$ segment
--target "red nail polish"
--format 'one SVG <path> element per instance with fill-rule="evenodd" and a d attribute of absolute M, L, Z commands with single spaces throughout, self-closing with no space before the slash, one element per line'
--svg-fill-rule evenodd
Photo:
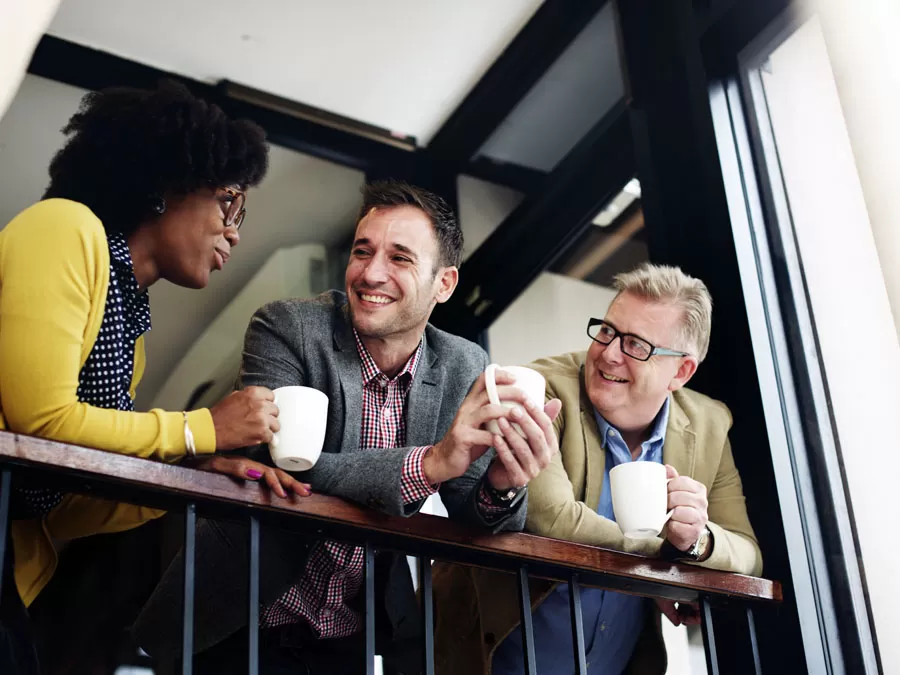
<path fill-rule="evenodd" d="M 254 469 L 249 469 L 247 472 L 248 477 L 252 478 L 253 479 L 259 479 L 262 475 L 262 473 Z"/>

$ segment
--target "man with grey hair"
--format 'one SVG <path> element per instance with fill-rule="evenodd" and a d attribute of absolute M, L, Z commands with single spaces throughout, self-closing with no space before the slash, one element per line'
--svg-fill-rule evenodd
<path fill-rule="evenodd" d="M 587 323 L 589 350 L 541 360 L 529 365 L 547 377 L 547 398 L 559 398 L 564 406 L 554 423 L 561 451 L 530 484 L 526 530 L 540 535 L 747 574 L 760 574 L 762 566 L 760 549 L 748 519 L 741 484 L 728 439 L 732 416 L 724 404 L 685 388 L 707 353 L 711 327 L 712 301 L 704 283 L 672 267 L 646 264 L 615 278 L 617 294 L 603 319 L 591 318 Z M 435 568 L 437 673 L 524 673 L 515 576 L 442 564 Z M 595 589 L 581 591 L 589 674 L 665 673 L 666 659 L 660 624 L 662 611 L 674 624 L 700 622 L 696 608 Z M 668 479 L 668 508 L 673 513 L 660 537 L 636 540 L 625 538 L 616 523 L 610 491 L 610 469 L 630 461 L 665 464 Z M 533 579 L 531 587 L 537 671 L 544 673 L 574 672 L 568 586 Z M 470 624 L 473 613 L 478 618 L 472 630 L 462 631 L 457 626 Z"/>

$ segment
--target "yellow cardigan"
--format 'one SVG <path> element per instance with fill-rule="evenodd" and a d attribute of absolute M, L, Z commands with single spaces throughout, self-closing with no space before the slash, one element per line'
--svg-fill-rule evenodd
<path fill-rule="evenodd" d="M 157 410 L 145 413 L 104 409 L 79 402 L 76 395 L 80 373 L 95 343 L 104 314 L 110 271 L 108 243 L 103 225 L 88 207 L 69 200 L 51 199 L 33 205 L 14 218 L 0 234 L 0 429 L 141 457 L 174 462 L 185 455 L 183 413 Z M 52 540 L 69 540 L 93 534 L 125 531 L 162 515 L 162 511 L 70 494 L 46 518 L 13 522 L 16 583 L 24 603 L 29 606 L 53 575 L 58 559 Z M 210 412 L 204 408 L 187 414 L 199 453 L 215 452 L 215 433 Z M 143 336 L 136 341 L 131 391 L 132 399 L 145 367 Z"/>

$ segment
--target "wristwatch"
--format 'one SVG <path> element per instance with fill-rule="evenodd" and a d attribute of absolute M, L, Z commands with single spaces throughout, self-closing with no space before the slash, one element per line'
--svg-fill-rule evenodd
<path fill-rule="evenodd" d="M 522 491 L 525 488 L 519 488 L 513 487 L 507 490 L 498 490 L 491 485 L 490 481 L 485 480 L 484 485 L 488 495 L 494 503 L 505 506 L 510 505 Z"/>
<path fill-rule="evenodd" d="M 704 529 L 693 546 L 688 551 L 684 552 L 683 557 L 691 561 L 696 562 L 700 561 L 706 554 L 711 544 L 711 533 L 707 526 Z"/>

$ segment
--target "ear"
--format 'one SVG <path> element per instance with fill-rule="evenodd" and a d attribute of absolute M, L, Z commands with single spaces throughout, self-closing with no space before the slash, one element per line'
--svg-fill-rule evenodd
<path fill-rule="evenodd" d="M 459 274 L 458 268 L 454 266 L 441 268 L 437 276 L 437 286 L 435 298 L 437 302 L 442 304 L 449 300 L 458 284 Z"/>
<path fill-rule="evenodd" d="M 699 363 L 696 357 L 692 356 L 681 357 L 682 361 L 673 378 L 671 379 L 668 387 L 669 391 L 675 391 L 685 386 L 693 376 L 698 367 Z"/>

